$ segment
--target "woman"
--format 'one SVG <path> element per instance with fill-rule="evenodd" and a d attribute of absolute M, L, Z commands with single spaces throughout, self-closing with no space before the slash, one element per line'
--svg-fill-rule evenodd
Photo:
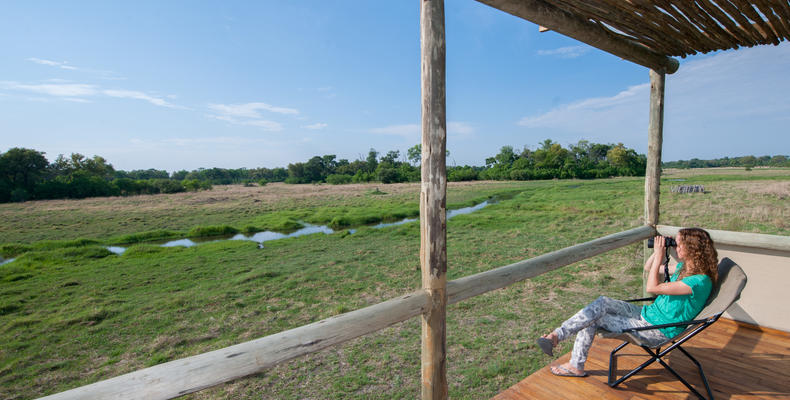
<path fill-rule="evenodd" d="M 665 239 L 662 235 L 654 238 L 654 253 L 645 263 L 644 270 L 649 271 L 646 287 L 647 292 L 658 296 L 652 304 L 642 307 L 623 301 L 601 296 L 565 322 L 552 332 L 538 339 L 538 345 L 547 355 L 553 355 L 553 348 L 561 341 L 577 333 L 570 361 L 564 364 L 552 366 L 551 370 L 554 375 L 580 377 L 586 376 L 584 365 L 597 328 L 602 328 L 615 333 L 627 328 L 642 327 L 691 320 L 702 310 L 716 280 L 718 260 L 714 245 L 708 233 L 700 228 L 688 228 L 680 230 L 676 238 L 679 263 L 670 269 L 671 278 L 670 282 L 661 283 L 659 277 L 665 253 Z M 683 326 L 639 331 L 633 332 L 649 344 L 658 344 L 675 336 L 684 330 Z"/>

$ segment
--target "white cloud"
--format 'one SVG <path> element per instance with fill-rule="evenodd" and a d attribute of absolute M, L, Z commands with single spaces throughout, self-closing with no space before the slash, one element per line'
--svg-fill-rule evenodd
<path fill-rule="evenodd" d="M 78 68 L 68 65 L 67 66 L 67 62 L 60 62 L 42 59 L 36 58 L 28 58 L 28 60 L 38 64 L 56 67 L 63 69 L 72 70 L 78 70 Z"/>
<path fill-rule="evenodd" d="M 413 137 L 419 137 L 421 133 L 421 126 L 418 124 L 406 124 L 402 125 L 393 125 L 377 128 L 371 129 L 370 132 L 376 134 L 394 135 L 406 137 L 410 138 Z"/>
<path fill-rule="evenodd" d="M 260 127 L 270 131 L 279 131 L 283 129 L 282 124 L 273 121 L 265 120 L 249 120 L 247 121 L 236 122 L 237 124 L 251 126 Z"/>
<path fill-rule="evenodd" d="M 142 92 L 129 90 L 104 90 L 102 93 L 108 96 L 118 98 L 125 98 L 141 100 L 146 101 L 154 105 L 171 108 L 178 108 L 182 109 L 185 107 L 178 106 L 170 103 L 161 98 L 151 96 Z"/>
<path fill-rule="evenodd" d="M 614 110 L 617 114 L 624 109 L 630 109 L 636 106 L 640 106 L 644 103 L 649 92 L 649 84 L 642 84 L 630 87 L 612 96 L 606 97 L 590 98 L 560 106 L 543 114 L 525 117 L 518 121 L 518 125 L 533 128 L 549 127 L 556 128 L 565 128 L 571 130 L 575 130 L 586 133 L 595 132 L 597 128 L 594 123 L 590 125 L 590 121 L 597 121 Z"/>
<path fill-rule="evenodd" d="M 677 73 L 666 76 L 664 137 L 665 145 L 664 159 L 707 158 L 741 154 L 775 154 L 777 149 L 788 148 L 790 142 L 785 134 L 790 112 L 790 82 L 785 75 L 790 65 L 790 42 L 775 46 L 760 46 L 693 58 L 683 63 Z M 522 117 L 517 124 L 531 130 L 539 130 L 547 136 L 567 144 L 583 138 L 598 142 L 622 142 L 640 152 L 645 152 L 649 109 L 649 82 L 629 87 L 613 95 L 584 99 L 559 106 L 546 112 Z"/>
<path fill-rule="evenodd" d="M 262 142 L 264 140 L 239 137 L 219 136 L 218 137 L 196 138 L 175 138 L 163 139 L 160 143 L 164 144 L 180 146 L 211 145 L 229 145 L 236 146 Z M 138 144 L 142 144 L 146 143 L 145 141 L 138 139 L 132 139 L 133 143 Z M 154 144 L 157 142 L 148 142 Z"/>
<path fill-rule="evenodd" d="M 402 125 L 393 125 L 371 129 L 370 132 L 376 134 L 380 134 L 401 136 L 407 138 L 419 138 L 423 132 L 420 124 L 404 124 Z M 451 121 L 447 123 L 448 136 L 460 136 L 465 137 L 473 134 L 475 130 L 471 125 L 465 122 Z"/>
<path fill-rule="evenodd" d="M 115 73 L 111 71 L 98 70 L 85 68 L 80 68 L 70 65 L 66 62 L 55 61 L 37 58 L 28 58 L 27 60 L 38 64 L 43 65 L 69 70 L 86 72 L 88 73 L 97 75 L 100 79 L 109 80 L 123 80 L 127 78 L 119 76 Z"/>
<path fill-rule="evenodd" d="M 589 51 L 591 47 L 585 46 L 578 45 L 580 46 L 572 46 L 564 47 L 548 50 L 538 50 L 537 54 L 541 56 L 556 56 L 560 58 L 568 59 L 580 57 Z"/>
<path fill-rule="evenodd" d="M 26 91 L 41 94 L 60 97 L 70 97 L 91 96 L 97 93 L 95 85 L 84 84 L 62 83 L 36 84 L 24 84 L 16 82 L 6 81 L 0 81 L 0 87 L 7 89 Z"/>
<path fill-rule="evenodd" d="M 304 126 L 304 128 L 312 130 L 320 130 L 325 128 L 329 125 L 325 123 L 317 123 L 313 124 Z"/>
<path fill-rule="evenodd" d="M 36 84 L 26 84 L 10 81 L 0 81 L 0 88 L 46 95 L 60 98 L 71 102 L 90 103 L 85 97 L 93 97 L 103 95 L 108 97 L 134 99 L 146 101 L 154 105 L 172 108 L 184 109 L 184 107 L 178 106 L 168 102 L 161 98 L 149 95 L 140 91 L 124 90 L 105 90 L 91 84 L 71 83 L 56 83 L 63 81 L 55 80 L 51 80 L 52 83 Z"/>
<path fill-rule="evenodd" d="M 451 121 L 447 123 L 448 135 L 453 136 L 457 136 L 466 137 L 472 135 L 476 130 L 469 124 L 465 122 L 457 122 Z"/>
<path fill-rule="evenodd" d="M 221 115 L 249 118 L 261 118 L 262 116 L 259 111 L 263 110 L 281 114 L 292 115 L 299 114 L 298 110 L 289 108 L 277 107 L 265 103 L 257 102 L 252 103 L 238 104 L 209 104 L 209 108 Z"/>
<path fill-rule="evenodd" d="M 242 126 L 253 126 L 262 128 L 269 131 L 279 131 L 283 129 L 282 124 L 264 118 L 260 111 L 266 111 L 286 115 L 298 115 L 299 111 L 295 109 L 275 106 L 260 102 L 251 102 L 253 103 L 235 104 L 209 104 L 208 108 L 214 112 L 209 117 Z"/>
<path fill-rule="evenodd" d="M 243 119 L 235 118 L 231 116 L 223 115 L 208 115 L 208 117 L 219 120 L 231 123 L 231 124 L 245 126 L 254 126 L 263 128 L 269 131 L 279 131 L 283 129 L 282 124 L 272 121 L 260 119 Z"/>

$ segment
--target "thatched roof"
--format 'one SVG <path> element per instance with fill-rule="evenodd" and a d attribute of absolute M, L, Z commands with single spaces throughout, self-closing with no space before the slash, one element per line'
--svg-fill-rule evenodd
<path fill-rule="evenodd" d="M 786 0 L 546 0 L 477 0 L 483 3 L 581 41 L 621 57 L 656 70 L 671 73 L 677 69 L 678 62 L 670 57 L 683 56 L 762 44 L 778 44 L 783 40 L 790 39 L 790 4 Z"/>

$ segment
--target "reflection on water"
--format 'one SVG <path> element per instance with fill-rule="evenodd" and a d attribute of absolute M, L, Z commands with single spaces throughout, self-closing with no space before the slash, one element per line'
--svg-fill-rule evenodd
<path fill-rule="evenodd" d="M 251 236 L 247 236 L 242 234 L 238 234 L 232 237 L 231 240 L 248 240 L 260 243 L 267 241 L 275 240 L 306 235 L 317 233 L 329 234 L 334 233 L 334 230 L 326 226 L 321 226 L 306 224 L 304 227 L 290 234 L 286 234 L 270 231 L 265 231 L 256 233 Z"/>
<path fill-rule="evenodd" d="M 165 243 L 160 246 L 163 247 L 174 247 L 179 246 L 190 247 L 195 245 L 198 244 L 190 239 L 180 239 L 178 240 L 170 241 Z"/>
<path fill-rule="evenodd" d="M 481 209 L 490 204 L 487 200 L 483 202 L 474 206 L 462 208 L 460 209 L 450 210 L 446 212 L 446 218 L 449 219 L 457 215 L 468 214 Z"/>
<path fill-rule="evenodd" d="M 120 255 L 126 250 L 126 248 L 118 246 L 108 246 L 107 249 L 108 250 L 113 253 Z"/>
<path fill-rule="evenodd" d="M 396 226 L 405 224 L 409 222 L 417 221 L 419 219 L 413 218 L 406 218 L 400 221 L 389 223 L 380 223 L 371 227 L 375 229 L 378 229 L 392 226 Z"/>
<path fill-rule="evenodd" d="M 253 241 L 259 244 L 259 248 L 263 248 L 263 242 L 318 233 L 331 234 L 334 230 L 324 225 L 314 225 L 305 223 L 304 227 L 294 232 L 287 234 L 270 231 L 262 231 L 251 235 L 237 234 L 229 238 L 217 239 L 197 239 L 193 240 L 188 238 L 170 241 L 160 245 L 163 247 L 174 247 L 178 246 L 191 247 L 203 242 L 214 242 L 224 240 L 244 240 Z M 449 219 L 457 215 L 468 214 L 481 209 L 491 204 L 488 200 L 474 206 L 447 211 L 446 218 Z M 371 228 L 378 229 L 405 224 L 411 222 L 417 221 L 417 218 L 406 218 L 397 222 L 385 223 L 381 223 L 371 226 Z M 108 250 L 118 255 L 123 254 L 126 248 L 118 246 L 108 246 Z M 356 233 L 356 229 L 349 229 L 350 234 Z M 12 261 L 12 259 L 0 263 L 0 265 Z"/>
<path fill-rule="evenodd" d="M 3 265 L 11 262 L 15 260 L 15 258 L 5 259 L 0 258 L 0 265 Z"/>

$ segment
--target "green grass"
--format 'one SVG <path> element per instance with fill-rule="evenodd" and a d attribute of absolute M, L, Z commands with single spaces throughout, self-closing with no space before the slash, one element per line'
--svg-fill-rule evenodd
<path fill-rule="evenodd" d="M 105 379 L 145 367 L 247 341 L 360 308 L 419 289 L 419 223 L 381 229 L 360 228 L 354 233 L 319 234 L 268 242 L 263 250 L 247 241 L 212 242 L 189 248 L 166 248 L 137 241 L 120 257 L 105 250 L 91 225 L 61 239 L 90 239 L 45 243 L 34 238 L 47 236 L 42 225 L 16 238 L 18 243 L 0 247 L 0 252 L 14 253 L 18 259 L 0 269 L 0 399 L 34 398 Z M 637 294 L 641 288 L 642 246 L 635 244 L 448 307 L 447 343 L 450 398 L 491 398 L 551 360 L 534 345 L 534 339 L 601 294 L 621 298 Z M 456 209 L 497 195 L 500 201 L 471 214 L 457 216 L 448 222 L 448 279 L 458 278 L 641 225 L 643 181 L 634 177 L 591 181 L 499 182 L 450 187 L 447 204 Z M 260 374 L 193 394 L 189 398 L 416 398 L 420 390 L 420 325 L 418 317 L 353 341 L 284 364 Z M 379 186 L 383 194 L 371 195 L 372 187 L 362 187 L 356 196 L 313 196 L 257 205 L 266 211 L 245 215 L 246 203 L 229 199 L 240 207 L 227 221 L 171 221 L 163 216 L 176 214 L 177 207 L 152 210 L 145 232 L 187 231 L 194 226 L 228 226 L 234 229 L 292 221 L 327 223 L 336 218 L 398 218 L 416 207 L 419 184 L 398 193 L 395 186 Z M 708 193 L 672 196 L 662 185 L 662 222 L 724 229 L 736 220 L 750 231 L 789 235 L 790 228 L 775 221 L 771 215 L 788 215 L 790 208 L 780 192 L 754 193 L 766 184 L 743 179 L 705 182 Z M 28 217 L 34 226 L 43 212 L 26 206 L 2 211 L 19 225 Z M 217 203 L 209 202 L 198 213 L 211 216 Z M 136 235 L 122 230 L 107 236 Z M 292 205 L 301 202 L 310 205 L 298 210 Z M 569 351 L 571 343 L 565 342 L 560 351 Z M 144 233 L 138 237 L 154 237 L 158 234 Z"/>

